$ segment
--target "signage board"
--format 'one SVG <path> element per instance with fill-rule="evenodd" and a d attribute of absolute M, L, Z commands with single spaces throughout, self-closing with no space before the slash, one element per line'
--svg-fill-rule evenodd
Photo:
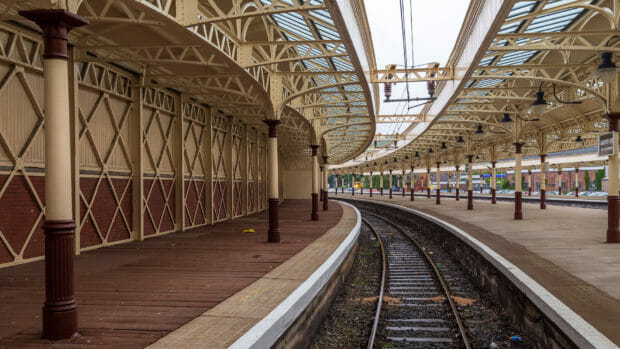
<path fill-rule="evenodd" d="M 615 139 L 614 132 L 608 132 L 599 135 L 598 144 L 598 156 L 608 156 L 614 154 L 615 146 L 614 148 L 615 143 Z"/>

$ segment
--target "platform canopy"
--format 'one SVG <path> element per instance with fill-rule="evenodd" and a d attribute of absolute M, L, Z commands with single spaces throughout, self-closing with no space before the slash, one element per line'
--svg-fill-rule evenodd
<path fill-rule="evenodd" d="M 619 92 L 620 78 L 606 83 L 596 72 L 604 52 L 612 53 L 612 63 L 620 58 L 620 3 L 612 0 L 482 1 L 473 0 L 447 66 L 454 74 L 452 81 L 438 81 L 437 99 L 419 115 L 411 116 L 412 124 L 404 137 L 412 140 L 392 153 L 371 161 L 350 162 L 346 168 L 376 168 L 381 167 L 406 168 L 410 166 L 429 168 L 437 163 L 452 165 L 467 162 L 467 155 L 479 156 L 474 162 L 494 161 L 514 157 L 515 143 L 523 143 L 523 155 L 540 155 L 598 145 L 598 135 L 608 130 L 607 113 L 620 111 Z M 421 119 L 430 122 L 422 131 L 414 122 Z M 537 108 L 532 107 L 539 95 L 547 103 Z"/>
<path fill-rule="evenodd" d="M 311 143 L 323 145 L 322 155 L 329 155 L 333 163 L 346 161 L 361 153 L 371 141 L 375 131 L 374 102 L 363 71 L 374 64 L 373 51 L 362 1 L 245 0 L 241 1 L 209 0 L 71 0 L 67 1 L 37 0 L 0 0 L 1 19 L 14 21 L 36 30 L 33 24 L 17 14 L 19 10 L 47 8 L 65 8 L 89 20 L 91 24 L 71 32 L 70 43 L 76 46 L 75 61 L 110 63 L 135 73 L 144 85 L 153 85 L 182 93 L 192 100 L 215 108 L 225 115 L 231 115 L 248 124 L 260 124 L 264 118 L 280 118 L 287 127 L 281 144 L 284 151 L 299 156 Z"/>

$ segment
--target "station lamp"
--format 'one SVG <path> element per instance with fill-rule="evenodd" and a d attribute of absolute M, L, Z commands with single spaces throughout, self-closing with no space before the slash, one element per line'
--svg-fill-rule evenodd
<path fill-rule="evenodd" d="M 475 138 L 477 141 L 481 141 L 484 134 L 482 127 L 483 126 L 479 123 L 475 132 L 474 133 Z"/>
<path fill-rule="evenodd" d="M 407 154 L 405 157 L 405 160 L 409 160 L 409 156 Z"/>
<path fill-rule="evenodd" d="M 415 158 L 419 158 L 419 153 L 420 152 L 416 151 L 414 156 Z"/>
<path fill-rule="evenodd" d="M 503 116 L 503 120 L 502 118 L 501 123 L 508 124 L 512 123 L 513 121 L 510 117 L 510 115 L 508 113 L 504 113 Z"/>
<path fill-rule="evenodd" d="M 464 147 L 465 143 L 464 138 L 463 140 L 462 136 L 459 136 L 456 142 L 456 146 L 460 148 Z"/>
<path fill-rule="evenodd" d="M 428 152 L 429 154 L 433 153 L 433 152 L 432 148 L 429 148 Z"/>
<path fill-rule="evenodd" d="M 443 150 L 447 149 L 446 143 L 444 142 L 442 142 L 441 149 Z"/>
<path fill-rule="evenodd" d="M 393 159 L 394 164 L 395 163 L 397 163 L 397 159 L 395 156 Z"/>
<path fill-rule="evenodd" d="M 581 135 L 578 135 L 575 140 L 575 142 L 583 144 L 584 142 L 584 141 Z"/>
<path fill-rule="evenodd" d="M 612 52 L 601 52 L 600 56 L 601 58 L 601 64 L 592 72 L 592 76 L 600 80 L 605 83 L 610 83 L 614 81 L 618 74 L 620 70 L 612 60 Z"/>
<path fill-rule="evenodd" d="M 536 115 L 541 115 L 547 108 L 548 104 L 546 100 L 544 98 L 544 93 L 542 90 L 542 83 L 538 91 L 536 93 L 536 99 L 532 104 L 530 108 L 531 112 Z"/>

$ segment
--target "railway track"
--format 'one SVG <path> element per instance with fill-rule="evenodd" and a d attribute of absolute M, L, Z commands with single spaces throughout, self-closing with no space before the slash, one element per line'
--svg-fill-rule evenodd
<path fill-rule="evenodd" d="M 460 347 L 471 348 L 470 342 L 452 295 L 442 275 L 430 256 L 418 242 L 409 234 L 395 225 L 378 216 L 363 211 L 363 220 L 375 234 L 381 246 L 383 266 L 379 300 L 386 300 L 392 304 L 388 307 L 382 306 L 382 301 L 377 301 L 377 308 L 367 348 L 373 348 L 377 342 L 375 338 L 380 338 L 382 346 L 401 347 L 432 348 Z"/>

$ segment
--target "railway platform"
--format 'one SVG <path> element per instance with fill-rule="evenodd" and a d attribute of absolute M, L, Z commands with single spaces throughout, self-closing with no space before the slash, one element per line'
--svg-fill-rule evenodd
<path fill-rule="evenodd" d="M 267 212 L 152 239 L 86 252 L 76 257 L 75 284 L 79 315 L 79 335 L 71 339 L 52 342 L 41 338 L 40 304 L 44 296 L 44 262 L 40 261 L 0 270 L 0 311 L 3 315 L 0 324 L 0 348 L 51 347 L 108 347 L 141 348 L 160 340 L 154 347 L 205 347 L 226 347 L 251 328 L 293 292 L 331 256 L 354 228 L 358 220 L 353 208 L 333 203 L 328 211 L 322 211 L 319 221 L 310 221 L 309 200 L 286 200 L 281 205 L 281 243 L 273 244 L 265 242 Z M 254 228 L 254 233 L 243 233 L 247 228 Z"/>
<path fill-rule="evenodd" d="M 460 201 L 450 198 L 443 198 L 438 206 L 434 195 L 430 198 L 416 196 L 414 201 L 410 201 L 410 197 L 379 195 L 368 196 L 330 195 L 334 198 L 380 201 L 413 209 L 428 214 L 458 227 L 478 240 L 519 268 L 585 320 L 615 343 L 620 345 L 620 325 L 617 321 L 620 316 L 620 275 L 617 270 L 620 265 L 620 245 L 604 243 L 607 220 L 606 210 L 550 205 L 543 211 L 536 204 L 523 203 L 523 220 L 513 220 L 513 203 L 500 201 L 495 204 L 483 200 L 475 201 L 473 211 L 467 210 L 467 198 L 462 196 Z"/>

